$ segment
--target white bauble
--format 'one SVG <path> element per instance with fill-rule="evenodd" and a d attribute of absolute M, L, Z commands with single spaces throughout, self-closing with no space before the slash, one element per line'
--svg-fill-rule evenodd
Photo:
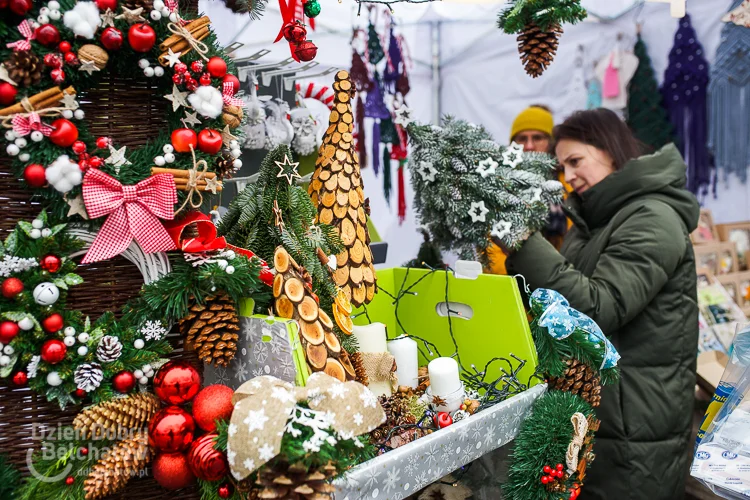
<path fill-rule="evenodd" d="M 62 380 L 58 372 L 51 372 L 47 374 L 47 383 L 51 386 L 56 387 L 62 384 Z"/>
<path fill-rule="evenodd" d="M 21 162 L 28 162 L 30 159 L 30 154 L 28 153 L 21 153 L 18 157 Z"/>
<path fill-rule="evenodd" d="M 88 342 L 90 338 L 90 336 L 88 333 L 84 332 L 78 335 L 78 340 L 79 342 L 84 344 Z"/>
<path fill-rule="evenodd" d="M 10 356 L 14 354 L 15 351 L 13 347 L 9 345 L 6 345 L 2 350 L 2 352 L 6 355 Z"/>
<path fill-rule="evenodd" d="M 75 337 L 71 336 L 67 336 L 69 337 L 65 337 L 63 341 L 64 343 L 67 347 L 71 347 L 75 345 L 76 341 Z"/>
<path fill-rule="evenodd" d="M 239 149 L 232 149 L 230 152 L 231 156 L 236 159 L 240 157 L 242 154 L 241 150 Z"/>
<path fill-rule="evenodd" d="M 155 157 L 154 160 L 155 165 L 160 167 L 165 165 L 166 163 L 165 157 L 160 155 Z"/>
<path fill-rule="evenodd" d="M 175 161 L 175 157 L 174 153 L 168 153 L 164 155 L 165 161 L 168 163 L 172 163 Z"/>
<path fill-rule="evenodd" d="M 166 144 L 162 147 L 164 153 L 173 153 L 174 151 L 174 147 L 170 144 Z"/>
<path fill-rule="evenodd" d="M 160 12 L 156 10 L 152 10 L 150 13 L 150 16 L 153 21 L 160 21 L 162 17 L 161 13 Z"/>
<path fill-rule="evenodd" d="M 9 365 L 11 361 L 10 357 L 6 355 L 1 355 L 0 358 L 0 366 L 5 367 Z"/>
<path fill-rule="evenodd" d="M 161 11 L 165 6 L 163 0 L 154 0 L 153 5 L 153 9 Z"/>
<path fill-rule="evenodd" d="M 20 149 L 17 145 L 13 144 L 9 144 L 6 148 L 6 153 L 10 156 L 16 156 L 20 153 Z"/>
<path fill-rule="evenodd" d="M 22 330 L 26 331 L 30 330 L 34 328 L 34 324 L 33 320 L 29 317 L 27 316 L 20 321 L 19 320 L 18 325 Z"/>
<path fill-rule="evenodd" d="M 149 380 L 148 378 L 144 376 L 139 379 L 139 383 L 142 385 L 144 385 L 148 384 Z"/>
<path fill-rule="evenodd" d="M 233 163 L 233 167 L 238 170 L 242 167 L 243 164 L 241 160 L 238 158 L 239 159 L 235 159 Z"/>
<path fill-rule="evenodd" d="M 150 66 L 150 62 L 146 59 L 144 58 L 139 60 L 138 64 L 141 69 L 145 69 L 145 68 Z"/>
<path fill-rule="evenodd" d="M 31 132 L 30 137 L 33 142 L 40 142 L 44 139 L 44 135 L 40 132 L 38 131 L 35 131 Z"/>
<path fill-rule="evenodd" d="M 58 21 L 62 16 L 61 12 L 58 10 L 51 10 L 49 14 L 49 17 L 51 20 Z"/>
<path fill-rule="evenodd" d="M 80 346 L 77 351 L 78 355 L 81 356 L 86 356 L 88 353 L 88 348 L 85 346 Z"/>
<path fill-rule="evenodd" d="M 51 1 L 47 3 L 47 7 L 51 10 L 58 10 L 60 9 L 60 5 L 58 1 L 54 0 Z"/>
<path fill-rule="evenodd" d="M 75 327 L 69 326 L 64 329 L 64 335 L 67 337 L 75 337 L 76 333 Z"/>
<path fill-rule="evenodd" d="M 80 120 L 84 119 L 85 115 L 85 112 L 81 109 L 77 109 L 74 113 L 74 117 L 78 120 Z"/>
<path fill-rule="evenodd" d="M 45 228 L 41 230 L 41 236 L 46 238 L 51 236 L 52 234 L 52 232 L 50 228 Z"/>
<path fill-rule="evenodd" d="M 48 306 L 56 303 L 60 296 L 60 292 L 57 286 L 50 282 L 43 282 L 36 286 L 33 292 L 33 297 L 36 303 L 43 306 Z"/>
<path fill-rule="evenodd" d="M 232 274 L 236 271 L 235 270 L 234 266 L 228 265 L 225 270 L 227 274 Z"/>
<path fill-rule="evenodd" d="M 32 229 L 30 233 L 30 237 L 33 239 L 38 239 L 42 237 L 42 234 L 40 230 L 38 229 Z"/>
<path fill-rule="evenodd" d="M 156 66 L 154 69 L 154 74 L 156 77 L 160 77 L 164 75 L 164 68 L 160 66 Z"/>
<path fill-rule="evenodd" d="M 150 77 L 149 78 L 154 76 L 154 68 L 149 66 L 149 67 L 144 68 L 143 72 L 146 77 Z"/>
<path fill-rule="evenodd" d="M 14 141 L 16 137 L 16 135 L 14 131 L 12 130 L 7 130 L 4 136 L 6 140 L 9 141 Z"/>
<path fill-rule="evenodd" d="M 143 339 L 136 339 L 134 342 L 134 347 L 139 350 L 144 348 L 145 347 L 145 343 Z"/>
<path fill-rule="evenodd" d="M 46 14 L 41 14 L 37 17 L 37 21 L 41 24 L 45 24 L 49 23 L 50 19 L 48 15 Z"/>
<path fill-rule="evenodd" d="M 175 23 L 177 23 L 179 19 L 178 15 L 175 13 L 173 12 L 169 14 L 169 18 L 170 22 Z"/>
<path fill-rule="evenodd" d="M 138 370 L 138 369 L 133 372 L 134 377 L 138 379 L 142 378 L 144 376 L 144 372 L 142 370 Z"/>
<path fill-rule="evenodd" d="M 44 226 L 44 222 L 40 219 L 34 219 L 32 222 L 32 227 L 35 229 L 42 229 Z"/>
<path fill-rule="evenodd" d="M 29 144 L 28 143 L 26 139 L 22 137 L 15 139 L 14 143 L 20 148 L 24 148 L 25 147 Z"/>
<path fill-rule="evenodd" d="M 62 116 L 67 119 L 72 119 L 74 115 L 74 114 L 73 110 L 67 109 L 66 109 L 62 111 Z"/>

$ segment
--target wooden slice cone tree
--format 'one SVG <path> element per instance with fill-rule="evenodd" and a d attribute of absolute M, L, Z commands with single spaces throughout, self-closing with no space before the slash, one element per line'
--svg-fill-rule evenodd
<path fill-rule="evenodd" d="M 317 206 L 319 222 L 332 225 L 336 228 L 345 247 L 337 256 L 337 268 L 334 274 L 335 283 L 341 287 L 349 300 L 357 307 L 370 302 L 377 290 L 367 222 L 369 207 L 365 199 L 357 154 L 353 146 L 353 117 L 351 100 L 356 91 L 346 70 L 337 72 L 333 86 L 335 93 L 334 105 L 330 115 L 329 126 L 324 137 L 308 191 L 313 202 Z"/>
<path fill-rule="evenodd" d="M 274 280 L 273 291 L 275 302 L 275 310 L 279 317 L 296 320 L 300 326 L 299 336 L 305 351 L 305 356 L 311 372 L 321 371 L 342 381 L 354 380 L 356 375 L 348 354 L 333 331 L 333 322 L 326 312 L 320 307 L 312 291 L 310 283 L 303 276 L 307 273 L 296 262 L 283 247 L 279 246 L 274 253 L 274 266 L 277 274 Z"/>

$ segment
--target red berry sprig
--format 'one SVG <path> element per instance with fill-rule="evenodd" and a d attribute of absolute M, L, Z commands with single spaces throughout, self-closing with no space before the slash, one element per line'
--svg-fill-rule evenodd
<path fill-rule="evenodd" d="M 556 465 L 554 469 L 548 465 L 543 466 L 543 475 L 540 479 L 541 483 L 545 485 L 553 483 L 558 479 L 563 479 L 565 475 L 564 470 L 564 465 L 560 463 Z"/>

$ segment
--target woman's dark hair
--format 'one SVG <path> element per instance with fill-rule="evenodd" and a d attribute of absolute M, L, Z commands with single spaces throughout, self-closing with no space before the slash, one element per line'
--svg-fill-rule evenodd
<path fill-rule="evenodd" d="M 565 139 L 572 140 L 587 144 L 607 152 L 613 158 L 615 169 L 619 170 L 630 160 L 643 155 L 644 149 L 628 127 L 613 111 L 603 108 L 581 111 L 573 114 L 562 123 L 554 128 L 553 135 L 555 146 L 561 140 Z"/>

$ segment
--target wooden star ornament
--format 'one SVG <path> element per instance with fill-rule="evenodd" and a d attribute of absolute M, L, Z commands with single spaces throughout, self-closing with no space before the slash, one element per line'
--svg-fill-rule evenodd
<path fill-rule="evenodd" d="M 284 161 L 282 162 L 275 161 L 275 164 L 279 167 L 280 171 L 277 175 L 277 178 L 285 177 L 290 186 L 294 182 L 294 178 L 302 178 L 297 171 L 297 169 L 299 166 L 299 162 L 292 162 L 288 155 L 285 154 Z"/>

